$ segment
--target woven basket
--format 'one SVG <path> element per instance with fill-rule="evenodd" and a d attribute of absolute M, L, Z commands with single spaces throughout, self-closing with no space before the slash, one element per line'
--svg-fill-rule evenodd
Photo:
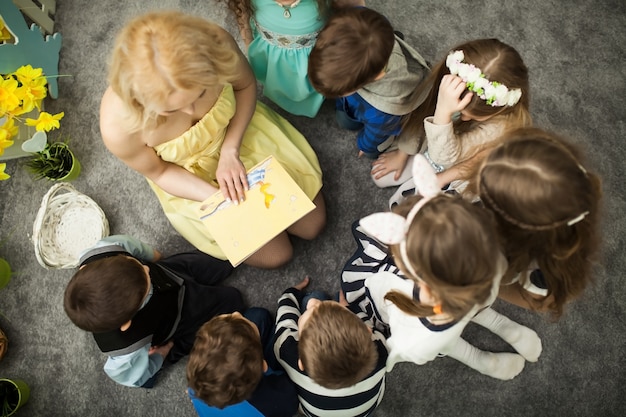
<path fill-rule="evenodd" d="M 69 183 L 62 182 L 53 185 L 44 197 L 34 223 L 33 230 L 33 241 L 37 260 L 45 269 L 56 268 L 71 268 L 77 266 L 81 252 L 91 247 L 98 241 L 109 234 L 109 225 L 104 213 L 98 205 L 89 197 L 79 192 Z"/>

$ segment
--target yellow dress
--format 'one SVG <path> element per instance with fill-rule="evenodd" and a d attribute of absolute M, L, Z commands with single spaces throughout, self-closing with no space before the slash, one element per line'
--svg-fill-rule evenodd
<path fill-rule="evenodd" d="M 267 107 L 262 103 L 257 102 L 256 110 L 245 132 L 240 149 L 240 159 L 248 170 L 270 155 L 274 156 L 311 200 L 317 195 L 322 186 L 322 174 L 316 154 L 307 141 L 290 123 Z M 197 123 L 180 136 L 153 148 L 163 160 L 179 165 L 218 188 L 215 174 L 219 160 L 221 147 L 227 127 L 235 112 L 235 96 L 231 85 L 226 85 L 212 109 Z M 178 232 L 199 250 L 217 258 L 227 259 L 199 217 L 199 208 L 202 203 L 174 196 L 164 191 L 153 182 L 147 180 L 157 196 L 167 217 Z"/>

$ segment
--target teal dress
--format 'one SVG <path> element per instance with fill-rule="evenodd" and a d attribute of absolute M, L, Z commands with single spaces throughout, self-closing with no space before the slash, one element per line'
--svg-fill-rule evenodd
<path fill-rule="evenodd" d="M 263 94 L 289 113 L 311 117 L 316 115 L 324 99 L 311 85 L 307 76 L 309 55 L 319 32 L 325 23 L 319 16 L 316 0 L 302 0 L 295 8 L 283 8 L 273 0 L 252 0 L 255 12 L 251 25 L 254 37 L 248 49 L 248 58 L 257 79 L 264 87 Z"/>

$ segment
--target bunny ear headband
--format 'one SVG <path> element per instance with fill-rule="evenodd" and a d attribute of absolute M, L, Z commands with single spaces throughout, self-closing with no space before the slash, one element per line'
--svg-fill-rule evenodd
<path fill-rule="evenodd" d="M 360 224 L 368 234 L 386 244 L 399 244 L 402 260 L 404 264 L 415 277 L 419 277 L 410 263 L 406 250 L 406 235 L 411 224 L 416 215 L 422 207 L 441 192 L 437 182 L 436 174 L 431 165 L 423 155 L 419 154 L 415 156 L 412 169 L 413 178 L 416 188 L 416 194 L 420 194 L 424 197 L 415 204 L 409 212 L 406 218 L 397 214 L 390 212 L 381 212 L 372 214 L 360 220 Z"/>

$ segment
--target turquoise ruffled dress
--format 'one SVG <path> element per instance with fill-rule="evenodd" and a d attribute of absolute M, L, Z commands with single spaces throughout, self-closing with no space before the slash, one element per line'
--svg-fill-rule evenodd
<path fill-rule="evenodd" d="M 307 77 L 308 67 L 308 58 L 318 34 L 325 22 L 320 18 L 316 0 L 303 0 L 294 8 L 283 8 L 273 0 L 252 0 L 255 12 L 250 22 L 254 37 L 248 49 L 248 58 L 257 79 L 264 86 L 263 94 L 290 114 L 312 117 L 316 115 L 324 99 L 311 85 Z"/>

